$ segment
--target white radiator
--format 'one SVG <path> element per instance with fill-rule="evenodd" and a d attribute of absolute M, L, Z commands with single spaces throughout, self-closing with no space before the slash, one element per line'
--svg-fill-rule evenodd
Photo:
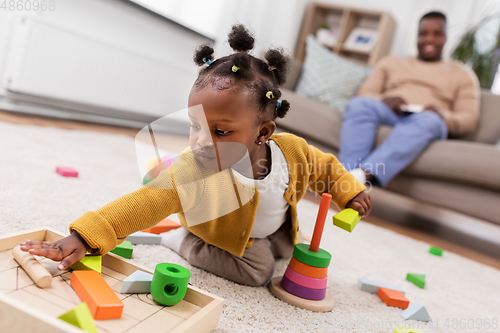
<path fill-rule="evenodd" d="M 138 114 L 158 117 L 186 108 L 188 93 L 196 77 L 196 67 L 188 57 L 182 64 L 166 54 L 160 54 L 155 58 L 131 47 L 129 48 L 71 28 L 51 22 L 40 16 L 22 17 L 16 23 L 8 58 L 4 86 L 12 93 L 11 99 L 41 97 L 47 101 L 59 101 L 66 106 L 70 105 L 74 109 L 92 113 L 94 109 L 109 116 L 124 116 Z"/>

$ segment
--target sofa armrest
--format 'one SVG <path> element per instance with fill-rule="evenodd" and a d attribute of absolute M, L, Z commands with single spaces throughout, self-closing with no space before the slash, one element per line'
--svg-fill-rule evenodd
<path fill-rule="evenodd" d="M 500 96 L 492 93 L 486 90 L 481 90 L 481 109 L 480 122 L 477 130 L 471 134 L 460 139 L 490 144 L 496 144 L 500 139 L 500 111 L 499 107 L 500 103 Z"/>

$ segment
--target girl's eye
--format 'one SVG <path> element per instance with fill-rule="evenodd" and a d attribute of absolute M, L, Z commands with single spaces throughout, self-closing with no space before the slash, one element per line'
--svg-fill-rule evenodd
<path fill-rule="evenodd" d="M 228 131 L 216 130 L 217 134 L 222 135 L 226 135 L 232 132 L 230 131 Z"/>
<path fill-rule="evenodd" d="M 189 126 L 195 131 L 199 131 L 201 128 L 201 127 L 194 125 Z"/>

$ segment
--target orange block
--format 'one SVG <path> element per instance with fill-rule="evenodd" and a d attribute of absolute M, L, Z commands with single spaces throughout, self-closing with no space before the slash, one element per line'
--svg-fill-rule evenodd
<path fill-rule="evenodd" d="M 377 294 L 386 305 L 400 308 L 405 309 L 407 309 L 409 305 L 409 300 L 405 297 L 403 293 L 399 291 L 380 287 Z"/>
<path fill-rule="evenodd" d="M 155 234 L 159 234 L 165 232 L 167 232 L 171 230 L 179 228 L 181 226 L 180 224 L 169 219 L 165 219 L 161 221 L 158 224 L 152 228 L 144 230 L 142 231 Z"/>
<path fill-rule="evenodd" d="M 321 279 L 327 277 L 328 271 L 328 267 L 321 268 L 317 267 L 314 267 L 303 263 L 292 257 L 291 262 L 290 260 L 289 267 L 290 267 L 296 272 L 309 277 Z"/>
<path fill-rule="evenodd" d="M 124 305 L 114 292 L 97 271 L 89 271 L 80 270 L 72 272 L 71 285 L 82 301 L 82 302 L 86 302 L 94 319 L 115 319 L 121 317 Z"/>

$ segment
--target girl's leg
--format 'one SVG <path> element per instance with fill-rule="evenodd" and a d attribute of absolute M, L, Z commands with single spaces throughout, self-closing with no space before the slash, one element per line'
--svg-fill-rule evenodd
<path fill-rule="evenodd" d="M 214 274 L 244 285 L 255 286 L 261 286 L 270 280 L 274 272 L 274 257 L 271 248 L 270 242 L 267 238 L 261 239 L 256 239 L 251 247 L 245 250 L 243 257 L 238 257 L 233 255 L 226 251 L 212 245 L 207 244 L 197 236 L 190 233 L 184 239 L 180 248 L 179 254 L 187 260 L 192 265 L 201 268 Z"/>
<path fill-rule="evenodd" d="M 238 257 L 233 255 L 226 251 L 204 242 L 198 237 L 190 233 L 183 239 L 180 249 L 178 253 L 188 261 L 192 265 L 206 270 L 217 275 L 242 284 L 252 286 L 261 286 L 267 283 L 273 276 L 275 264 L 275 257 L 287 258 L 292 256 L 294 245 L 291 239 L 290 233 L 291 223 L 289 217 L 276 232 L 266 238 L 260 239 L 255 239 L 253 245 L 245 250 L 243 257 Z"/>

